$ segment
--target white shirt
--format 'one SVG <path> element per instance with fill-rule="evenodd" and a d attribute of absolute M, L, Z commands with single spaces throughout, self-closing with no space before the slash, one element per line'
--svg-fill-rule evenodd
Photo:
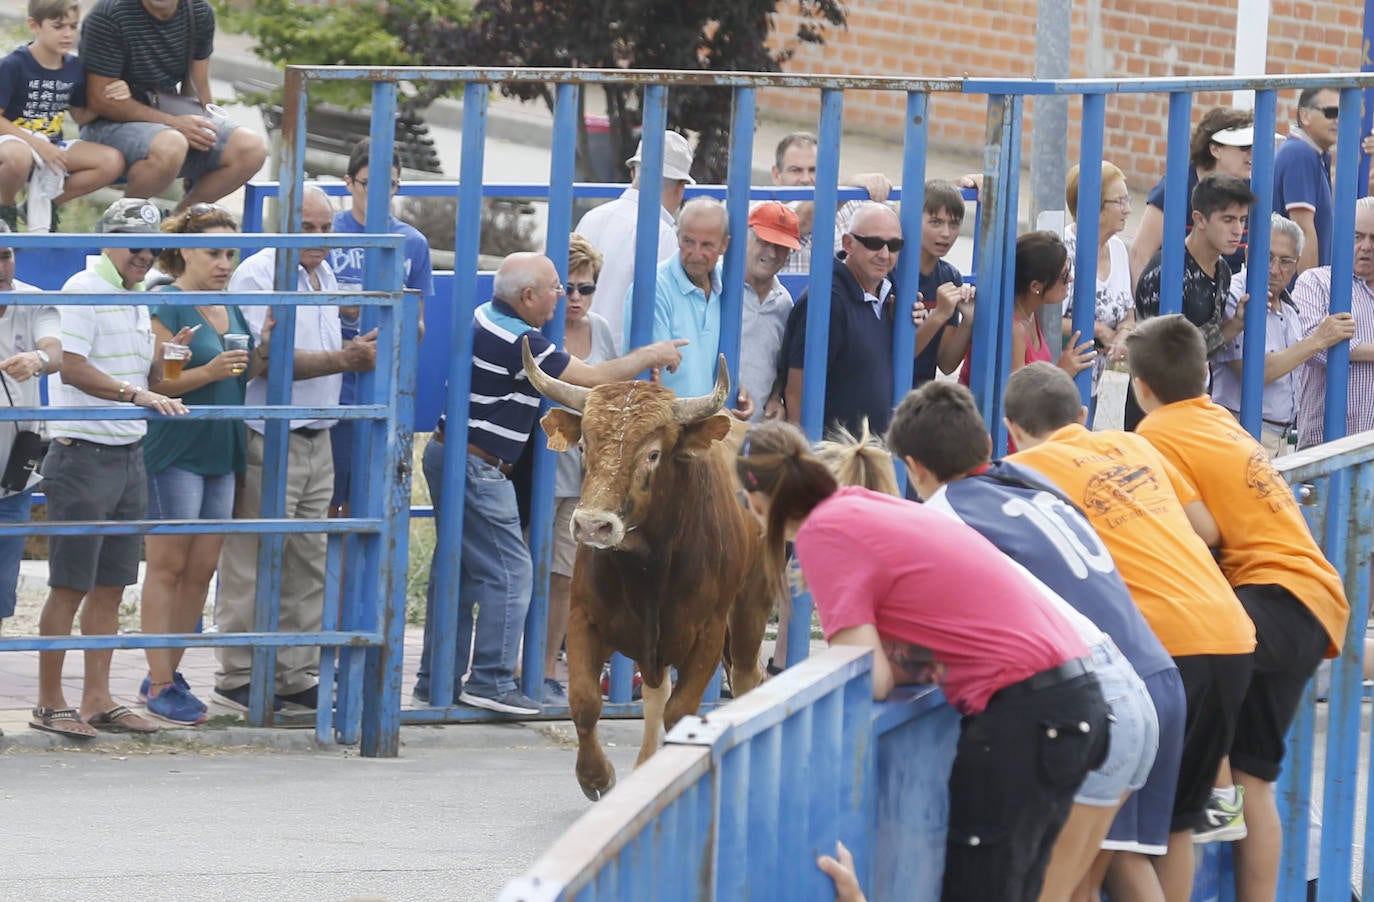
<path fill-rule="evenodd" d="M 342 337 L 337 305 L 303 305 L 297 307 L 294 349 L 310 351 L 337 351 L 342 349 Z M 245 259 L 235 271 L 228 285 L 230 291 L 274 291 L 275 265 L 275 249 L 266 248 Z M 325 406 L 339 404 L 342 382 L 342 373 L 294 381 L 289 404 L 305 406 Z M 271 308 L 261 305 L 240 307 L 250 327 L 255 345 L 260 341 L 262 326 Z M 245 406 L 266 406 L 267 377 L 265 373 L 249 381 L 245 394 Z M 322 263 L 314 270 L 320 281 L 320 291 L 328 293 L 339 291 L 335 277 L 327 263 Z M 291 420 L 290 428 L 330 428 L 338 421 L 331 419 L 316 420 Z M 298 267 L 298 292 L 314 291 L 305 267 Z M 258 433 L 264 433 L 264 420 L 246 420 L 248 427 Z"/>
<path fill-rule="evenodd" d="M 740 382 L 753 400 L 755 409 L 751 422 L 760 422 L 763 418 L 765 404 L 776 380 L 786 324 L 793 305 L 793 298 L 775 275 L 766 297 L 761 300 L 747 280 L 743 286 L 740 367 Z"/>
<path fill-rule="evenodd" d="M 153 360 L 154 340 L 148 308 L 142 305 L 60 306 L 61 340 L 64 351 L 83 356 L 94 368 L 120 382 L 127 382 L 134 388 L 146 389 L 148 373 Z M 146 420 L 127 420 L 50 421 L 50 436 L 72 438 L 108 445 L 127 445 L 139 441 L 146 433 Z M 94 397 L 54 376 L 50 388 L 50 406 L 79 408 L 120 406 L 118 402 Z M 75 274 L 64 284 L 63 291 L 78 293 L 114 292 L 121 291 L 91 267 Z"/>
<path fill-rule="evenodd" d="M 597 311 L 610 325 L 616 348 L 622 347 L 625 315 L 623 302 L 633 282 L 639 196 L 638 188 L 630 187 L 619 198 L 592 209 L 581 218 L 575 229 L 603 254 L 605 261 L 598 280 L 597 297 L 607 299 L 607 303 L 597 307 Z M 676 225 L 671 214 L 660 206 L 658 243 L 656 264 L 665 260 L 677 251 Z"/>
<path fill-rule="evenodd" d="M 39 339 L 60 339 L 60 314 L 55 306 L 9 305 L 0 316 L 0 361 L 16 354 L 37 350 Z M 19 382 L 0 373 L 7 393 L 0 391 L 0 405 L 20 407 L 40 407 L 40 378 L 32 378 Z M 0 473 L 4 472 L 15 436 L 22 429 L 40 430 L 40 422 L 11 421 L 0 425 Z M 15 279 L 12 290 L 16 292 L 39 292 L 36 287 Z M 29 487 L 42 479 L 36 471 L 30 476 Z M 13 494 L 3 490 L 2 495 Z"/>

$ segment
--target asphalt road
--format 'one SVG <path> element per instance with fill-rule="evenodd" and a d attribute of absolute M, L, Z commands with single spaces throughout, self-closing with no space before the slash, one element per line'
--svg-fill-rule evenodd
<path fill-rule="evenodd" d="M 409 748 L 396 760 L 363 759 L 340 752 L 288 753 L 236 749 L 156 750 L 129 746 L 97 752 L 11 750 L 0 757 L 0 822 L 5 823 L 4 867 L 0 869 L 0 899 L 97 900 L 466 900 L 493 899 L 503 884 L 524 871 L 589 806 L 573 778 L 574 749 L 565 723 L 559 736 L 528 726 L 447 727 L 442 742 Z M 622 776 L 632 767 L 638 723 L 611 724 L 602 739 Z"/>

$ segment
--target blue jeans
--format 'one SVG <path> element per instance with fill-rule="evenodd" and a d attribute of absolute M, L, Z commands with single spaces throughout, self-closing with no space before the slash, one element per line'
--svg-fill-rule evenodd
<path fill-rule="evenodd" d="M 514 674 L 532 589 L 532 562 L 522 534 L 514 486 L 496 467 L 470 455 L 466 457 L 466 477 L 463 530 L 454 677 L 455 697 L 459 694 L 471 655 L 472 674 L 466 685 L 469 691 L 486 696 L 497 696 L 516 689 Z M 417 682 L 428 688 L 433 637 L 432 628 L 437 621 L 435 579 L 439 552 L 436 546 L 428 588 L 425 639 Z M 432 441 L 423 453 L 422 466 L 437 515 L 442 504 L 442 468 L 444 445 Z M 478 609 L 474 628 L 474 604 Z"/>
<path fill-rule="evenodd" d="M 233 515 L 235 488 L 235 474 L 204 475 L 176 467 L 169 467 L 159 473 L 150 475 L 148 479 L 149 504 L 147 518 L 157 520 L 231 519 Z"/>
<path fill-rule="evenodd" d="M 16 606 L 17 583 L 26 539 L 24 534 L 11 534 L 0 538 L 0 621 L 13 616 Z M 0 523 L 28 522 L 31 518 L 32 490 L 27 490 L 0 500 Z"/>

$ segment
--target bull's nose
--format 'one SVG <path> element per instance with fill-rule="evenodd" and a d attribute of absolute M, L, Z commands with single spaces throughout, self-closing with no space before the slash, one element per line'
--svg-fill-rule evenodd
<path fill-rule="evenodd" d="M 572 531 L 574 540 L 579 543 L 601 548 L 613 547 L 619 544 L 624 536 L 624 527 L 619 517 L 608 512 L 598 511 L 584 511 L 579 509 L 574 512 L 572 519 Z"/>

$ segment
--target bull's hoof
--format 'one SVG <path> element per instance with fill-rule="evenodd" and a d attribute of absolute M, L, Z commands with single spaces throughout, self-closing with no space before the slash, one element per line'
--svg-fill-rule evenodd
<path fill-rule="evenodd" d="M 597 802 L 613 789 L 616 785 L 616 781 L 613 771 L 610 776 L 609 783 L 603 788 L 598 788 L 586 783 L 580 783 L 584 795 L 592 802 Z"/>

